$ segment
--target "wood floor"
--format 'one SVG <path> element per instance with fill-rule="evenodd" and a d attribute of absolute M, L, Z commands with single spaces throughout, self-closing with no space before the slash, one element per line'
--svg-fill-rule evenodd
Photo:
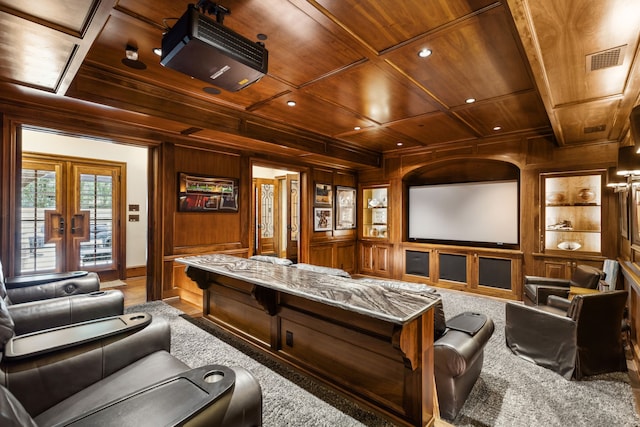
<path fill-rule="evenodd" d="M 122 286 L 114 288 L 123 292 L 125 297 L 125 307 L 146 303 L 146 277 L 135 277 L 125 279 L 126 286 Z M 636 412 L 640 414 L 640 377 L 630 352 L 629 346 L 627 348 L 628 352 L 627 357 L 630 381 L 635 398 Z M 183 302 L 178 298 L 165 300 L 166 303 L 174 307 L 191 316 L 202 316 L 202 308 L 189 303 Z M 437 419 L 433 427 L 451 427 L 451 424 L 447 423 L 443 420 Z"/>
<path fill-rule="evenodd" d="M 114 288 L 123 292 L 125 299 L 125 307 L 129 307 L 135 305 L 142 304 L 147 302 L 146 293 L 146 277 L 140 277 L 128 278 L 124 281 L 127 285 Z M 183 302 L 178 298 L 165 300 L 166 303 L 193 317 L 202 316 L 202 308 L 189 303 Z"/>

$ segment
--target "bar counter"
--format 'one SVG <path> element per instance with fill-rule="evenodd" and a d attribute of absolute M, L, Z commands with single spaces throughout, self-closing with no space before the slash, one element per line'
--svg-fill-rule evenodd
<path fill-rule="evenodd" d="M 259 349 L 331 386 L 398 424 L 420 426 L 432 425 L 434 419 L 433 350 L 433 307 L 440 298 L 414 283 L 363 280 L 341 277 L 222 254 L 180 257 L 176 261 L 187 265 L 187 274 L 203 291 L 203 314 L 205 318 Z"/>

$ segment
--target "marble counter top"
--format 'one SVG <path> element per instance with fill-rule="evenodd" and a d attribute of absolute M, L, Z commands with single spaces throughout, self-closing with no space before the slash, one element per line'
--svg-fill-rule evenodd
<path fill-rule="evenodd" d="M 418 317 L 440 300 L 439 295 L 425 292 L 426 286 L 411 283 L 354 279 L 335 276 L 252 260 L 221 254 L 180 257 L 176 261 L 191 267 L 245 281 L 250 283 L 340 308 L 383 320 L 402 325 Z"/>

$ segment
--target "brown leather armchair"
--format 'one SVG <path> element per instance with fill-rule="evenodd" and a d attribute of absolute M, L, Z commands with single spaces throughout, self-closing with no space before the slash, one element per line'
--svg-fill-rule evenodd
<path fill-rule="evenodd" d="M 626 291 L 613 291 L 593 294 L 576 295 L 568 305 L 568 309 L 563 315 L 549 310 L 510 302 L 506 304 L 505 327 L 506 344 L 512 352 L 522 358 L 554 371 L 568 379 L 580 379 L 586 376 L 610 372 L 627 370 L 620 327 L 628 296 Z M 556 297 L 550 297 L 553 306 L 562 307 L 555 303 Z"/>
<path fill-rule="evenodd" d="M 567 298 L 569 294 L 570 287 L 581 287 L 591 289 L 598 289 L 599 281 L 605 278 L 605 273 L 600 269 L 590 266 L 581 264 L 577 266 L 570 279 L 551 278 L 540 276 L 525 276 L 523 289 L 524 293 L 524 302 L 528 305 L 545 305 L 549 295 L 555 295 Z"/>

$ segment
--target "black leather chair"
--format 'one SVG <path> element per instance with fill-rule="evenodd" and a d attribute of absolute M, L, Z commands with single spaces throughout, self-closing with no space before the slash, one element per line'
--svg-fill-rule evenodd
<path fill-rule="evenodd" d="M 567 279 L 551 278 L 539 276 L 525 276 L 523 289 L 524 293 L 524 302 L 528 305 L 545 305 L 549 295 L 555 295 L 567 298 L 569 294 L 570 287 L 581 287 L 591 289 L 598 289 L 599 281 L 605 278 L 605 274 L 601 269 L 586 265 L 578 265 L 572 275 L 571 279 Z"/>
<path fill-rule="evenodd" d="M 262 400 L 260 386 L 252 375 L 244 369 L 212 365 L 193 370 L 170 354 L 170 330 L 167 322 L 142 313 L 115 316 L 47 330 L 21 336 L 14 336 L 12 320 L 5 303 L 0 299 L 0 348 L 2 355 L 0 366 L 0 426 L 33 426 L 88 425 L 149 426 L 166 425 L 261 426 L 262 414 Z"/>
<path fill-rule="evenodd" d="M 493 320 L 479 313 L 464 312 L 446 321 L 441 300 L 435 307 L 434 318 L 434 369 L 439 408 L 441 417 L 451 420 L 456 417 L 467 399 L 481 372 L 484 358 L 484 348 L 494 331 L 494 325 Z"/>
<path fill-rule="evenodd" d="M 100 290 L 100 281 L 98 276 L 95 272 L 77 271 L 59 273 L 41 274 L 20 276 L 9 278 L 4 276 L 2 265 L 0 261 L 0 283 L 4 284 L 6 291 L 6 295 L 9 299 L 11 304 L 15 304 L 27 302 L 88 293 L 95 292 Z"/>
<path fill-rule="evenodd" d="M 87 293 L 19 303 L 13 303 L 8 294 L 4 281 L 0 280 L 0 298 L 7 307 L 13 322 L 13 330 L 16 335 L 21 335 L 45 329 L 77 323 L 108 316 L 120 315 L 124 313 L 124 295 L 120 290 L 96 291 Z"/>
<path fill-rule="evenodd" d="M 533 307 L 515 303 L 507 303 L 505 319 L 506 323 L 505 330 L 506 343 L 513 353 L 524 359 L 554 371 L 568 379 L 574 378 L 578 380 L 586 376 L 616 371 L 626 371 L 626 364 L 620 327 L 628 295 L 626 291 L 613 291 L 582 295 L 577 295 L 569 302 L 567 311 L 561 309 L 568 306 L 558 296 L 551 296 L 545 308 Z"/>
<path fill-rule="evenodd" d="M 447 320 L 445 317 L 442 299 L 434 307 L 434 371 L 440 416 L 446 419 L 453 420 L 462 408 L 481 372 L 484 359 L 484 348 L 494 331 L 494 323 L 491 319 L 480 313 L 468 312 L 461 313 Z M 367 278 L 359 279 L 362 283 L 370 283 L 402 290 L 421 293 L 437 294 L 436 290 L 426 285 Z"/>

